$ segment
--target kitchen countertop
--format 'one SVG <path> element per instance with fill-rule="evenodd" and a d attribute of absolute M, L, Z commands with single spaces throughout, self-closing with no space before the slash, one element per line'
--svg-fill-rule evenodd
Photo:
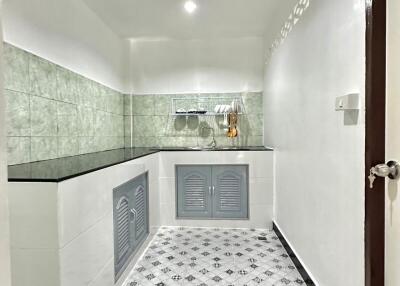
<path fill-rule="evenodd" d="M 166 147 L 162 148 L 125 148 L 106 151 L 86 154 L 49 160 L 8 166 L 8 182 L 59 182 L 79 176 L 102 169 L 139 158 L 162 151 L 273 151 L 273 149 L 265 147 L 219 147 L 213 148 Z"/>

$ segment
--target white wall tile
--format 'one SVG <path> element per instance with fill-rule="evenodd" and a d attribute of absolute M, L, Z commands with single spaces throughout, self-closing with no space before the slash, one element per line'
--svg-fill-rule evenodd
<path fill-rule="evenodd" d="M 249 181 L 249 200 L 250 204 L 273 204 L 273 180 L 271 179 L 259 178 L 250 178 Z"/>
<path fill-rule="evenodd" d="M 208 152 L 202 151 L 187 151 L 183 152 L 163 152 L 160 156 L 160 178 L 171 178 L 175 177 L 175 164 L 249 164 L 249 176 L 252 178 L 273 178 L 273 152 L 269 151 L 230 151 L 218 152 L 212 151 Z"/>
<path fill-rule="evenodd" d="M 171 204 L 175 201 L 176 191 L 175 178 L 160 178 L 160 203 L 165 204 Z"/>
<path fill-rule="evenodd" d="M 78 286 L 86 286 L 95 279 L 114 255 L 113 244 L 113 221 L 112 212 L 110 212 L 99 222 L 77 238 L 60 250 L 60 276 L 62 281 L 61 286 L 67 286 L 71 285 Z"/>
<path fill-rule="evenodd" d="M 57 207 L 57 184 L 53 183 L 9 183 L 10 228 L 11 238 L 11 244 L 12 248 L 43 248 L 52 249 L 58 248 Z"/>
<path fill-rule="evenodd" d="M 59 269 L 58 250 L 44 249 L 12 249 L 11 254 L 12 286 L 24 286 L 28 285 L 33 286 L 54 286 L 59 285 Z"/>
<path fill-rule="evenodd" d="M 110 286 L 114 285 L 114 260 L 115 259 L 111 258 L 104 267 L 94 280 L 87 285 L 89 286 Z"/>
<path fill-rule="evenodd" d="M 113 189 L 145 171 L 143 164 L 123 164 L 104 169 L 59 183 L 59 211 L 60 247 L 62 247 L 99 221 L 107 213 L 112 212 L 113 202 Z"/>

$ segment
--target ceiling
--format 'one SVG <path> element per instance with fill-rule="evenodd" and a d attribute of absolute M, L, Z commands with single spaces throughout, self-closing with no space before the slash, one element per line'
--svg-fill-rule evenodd
<path fill-rule="evenodd" d="M 270 38 L 276 35 L 298 0 L 194 0 L 199 8 L 192 14 L 188 14 L 183 8 L 184 0 L 81 0 L 93 11 L 117 34 L 123 38 L 168 39 L 198 39 L 244 37 L 265 37 Z"/>

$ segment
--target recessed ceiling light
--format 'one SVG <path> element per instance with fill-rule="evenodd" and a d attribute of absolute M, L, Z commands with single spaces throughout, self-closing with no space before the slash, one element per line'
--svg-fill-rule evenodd
<path fill-rule="evenodd" d="M 197 7 L 196 3 L 190 0 L 189 0 L 185 2 L 184 7 L 187 12 L 191 14 L 197 9 Z"/>

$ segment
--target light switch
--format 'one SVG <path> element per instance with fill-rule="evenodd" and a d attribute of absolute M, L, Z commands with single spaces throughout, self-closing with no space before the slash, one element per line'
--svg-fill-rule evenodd
<path fill-rule="evenodd" d="M 353 110 L 360 110 L 361 106 L 360 101 L 360 95 L 357 93 L 352 93 L 354 94 L 350 94 L 343 96 L 341 96 L 336 98 L 335 107 L 336 111 Z"/>

